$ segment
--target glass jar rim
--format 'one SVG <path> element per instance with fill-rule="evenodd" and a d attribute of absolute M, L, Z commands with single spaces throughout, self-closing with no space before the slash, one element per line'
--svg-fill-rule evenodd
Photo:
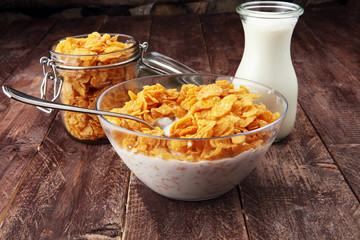
<path fill-rule="evenodd" d="M 270 19 L 289 18 L 298 17 L 303 14 L 304 10 L 300 5 L 293 3 L 286 2 L 280 1 L 250 1 L 252 2 L 247 2 L 240 5 L 236 8 L 236 12 L 240 14 L 240 15 L 253 17 Z"/>
<path fill-rule="evenodd" d="M 67 39 L 68 37 L 63 38 L 52 42 L 48 48 L 51 55 L 67 56 L 76 57 L 93 57 L 104 56 L 108 55 L 115 54 L 131 50 L 132 49 L 139 49 L 140 43 L 139 45 L 139 41 L 135 38 L 129 35 L 116 33 L 100 33 L 101 35 L 108 34 L 111 36 L 118 36 L 122 37 L 127 38 L 132 41 L 134 41 L 134 43 L 132 46 L 119 51 L 97 54 L 78 54 L 80 55 L 74 54 L 66 54 L 57 52 L 52 48 L 62 41 Z M 82 34 L 80 35 L 69 36 L 72 38 L 85 38 L 90 34 Z"/>

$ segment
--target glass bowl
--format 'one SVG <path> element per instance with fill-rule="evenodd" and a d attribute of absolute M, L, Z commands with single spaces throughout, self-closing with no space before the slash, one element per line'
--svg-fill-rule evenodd
<path fill-rule="evenodd" d="M 136 94 L 144 88 L 142 86 L 160 84 L 167 89 L 176 89 L 180 90 L 182 85 L 192 83 L 198 85 L 205 85 L 214 83 L 219 80 L 225 80 L 233 83 L 236 79 L 236 85 L 245 85 L 251 92 L 262 96 L 254 101 L 258 104 L 263 103 L 271 113 L 278 112 L 281 118 L 264 127 L 244 133 L 229 136 L 209 138 L 182 138 L 160 137 L 136 132 L 116 126 L 102 116 L 98 117 L 107 137 L 115 150 L 130 170 L 147 186 L 154 191 L 166 197 L 179 200 L 203 200 L 217 197 L 231 190 L 254 169 L 259 161 L 263 158 L 273 142 L 281 126 L 287 111 L 287 101 L 279 92 L 262 84 L 247 80 L 231 77 L 207 74 L 180 74 L 176 75 L 164 75 L 139 78 L 118 84 L 104 91 L 97 100 L 95 109 L 108 111 L 112 109 L 121 107 L 129 100 L 128 91 L 130 90 Z M 204 149 L 213 147 L 213 153 L 218 153 L 210 157 L 204 154 Z M 138 152 L 138 148 L 143 146 L 145 150 Z M 230 147 L 229 143 L 237 143 L 240 138 L 239 145 L 234 144 Z M 256 147 L 252 147 L 256 140 Z"/>

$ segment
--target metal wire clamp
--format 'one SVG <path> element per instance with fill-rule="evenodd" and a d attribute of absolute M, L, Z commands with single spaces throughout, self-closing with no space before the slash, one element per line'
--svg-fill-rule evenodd
<path fill-rule="evenodd" d="M 42 64 L 43 75 L 44 75 L 42 83 L 40 88 L 41 98 L 41 99 L 46 100 L 47 90 L 48 80 L 54 81 L 53 98 L 49 101 L 54 102 L 59 96 L 61 91 L 63 80 L 63 78 L 57 74 L 55 62 L 46 57 L 42 57 L 40 60 L 40 64 Z M 54 109 L 39 107 L 37 107 L 38 109 L 47 113 L 51 113 Z"/>

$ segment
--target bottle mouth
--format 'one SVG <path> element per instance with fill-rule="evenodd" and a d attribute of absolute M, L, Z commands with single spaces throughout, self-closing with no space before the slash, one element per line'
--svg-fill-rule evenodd
<path fill-rule="evenodd" d="M 303 14 L 304 11 L 302 7 L 294 3 L 285 2 L 277 1 L 250 1 L 252 2 L 247 2 L 240 5 L 236 8 L 236 12 L 243 16 L 247 16 L 254 17 L 271 19 L 288 18 L 298 17 Z"/>

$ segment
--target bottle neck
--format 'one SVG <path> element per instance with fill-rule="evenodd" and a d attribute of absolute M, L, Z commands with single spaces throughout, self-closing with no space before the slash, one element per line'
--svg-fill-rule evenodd
<path fill-rule="evenodd" d="M 303 14 L 304 11 L 302 7 L 296 4 L 282 1 L 249 1 L 251 2 L 246 2 L 238 6 L 236 10 L 240 15 L 244 16 L 248 16 L 256 18 L 268 19 L 286 19 L 295 17 L 296 18 Z"/>
<path fill-rule="evenodd" d="M 292 34 L 297 20 L 297 18 L 285 19 L 264 19 L 258 18 L 248 17 L 242 19 L 245 37 L 245 50 L 244 55 L 249 54 L 255 54 L 258 52 L 263 55 L 268 55 L 285 57 L 290 58 L 290 47 Z"/>

